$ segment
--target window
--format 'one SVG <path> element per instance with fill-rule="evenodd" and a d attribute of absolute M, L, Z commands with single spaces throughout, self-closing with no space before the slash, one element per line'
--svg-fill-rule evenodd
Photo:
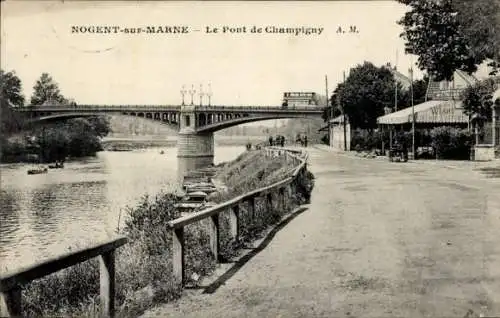
<path fill-rule="evenodd" d="M 185 115 L 185 126 L 190 126 L 190 117 L 189 115 Z"/>

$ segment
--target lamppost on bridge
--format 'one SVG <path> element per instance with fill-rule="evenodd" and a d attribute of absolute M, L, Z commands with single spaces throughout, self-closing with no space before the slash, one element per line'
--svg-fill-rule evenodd
<path fill-rule="evenodd" d="M 212 94 L 211 85 L 209 82 L 208 86 L 208 90 L 207 94 L 208 98 L 208 106 L 211 106 L 211 98 Z"/>
<path fill-rule="evenodd" d="M 200 84 L 200 89 L 199 93 L 200 99 L 200 106 L 202 106 L 202 99 L 204 95 L 203 88 L 202 84 Z"/>
<path fill-rule="evenodd" d="M 194 105 L 194 96 L 196 92 L 195 88 L 194 90 L 194 86 L 193 84 L 191 90 L 189 90 L 189 94 L 191 95 L 191 105 Z"/>
<path fill-rule="evenodd" d="M 187 91 L 186 92 L 185 87 L 183 84 L 181 91 L 180 90 L 182 97 L 182 106 L 186 105 L 185 104 L 185 94 Z"/>

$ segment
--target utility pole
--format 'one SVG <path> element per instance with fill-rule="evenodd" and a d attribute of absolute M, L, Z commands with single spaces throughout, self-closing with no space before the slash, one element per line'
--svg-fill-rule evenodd
<path fill-rule="evenodd" d="M 415 160 L 415 122 L 414 103 L 413 83 L 413 66 L 412 64 L 409 70 L 410 76 L 410 83 L 411 97 L 412 117 L 412 152 L 413 160 Z"/>
<path fill-rule="evenodd" d="M 329 101 L 328 94 L 328 82 L 327 75 L 325 75 L 325 98 L 326 96 L 325 107 L 325 108 L 328 113 L 328 106 L 329 108 L 328 99 Z M 327 116 L 327 119 L 333 119 L 333 104 L 332 107 L 330 111 L 330 116 Z"/>
<path fill-rule="evenodd" d="M 344 141 L 344 151 L 347 151 L 347 136 L 346 125 L 346 121 L 345 106 L 346 105 L 342 104 L 343 122 Z M 345 80 L 346 82 L 345 70 L 343 73 L 343 77 L 344 89 L 345 87 Z"/>
<path fill-rule="evenodd" d="M 397 85 L 398 83 L 395 76 L 395 107 L 395 111 L 399 110 L 398 109 L 398 92 Z M 394 71 L 398 70 L 397 69 L 398 57 L 398 50 L 396 50 L 396 63 L 394 67 Z"/>

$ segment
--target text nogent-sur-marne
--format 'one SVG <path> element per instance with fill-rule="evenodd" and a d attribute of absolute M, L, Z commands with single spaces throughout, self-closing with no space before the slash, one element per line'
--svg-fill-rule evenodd
<path fill-rule="evenodd" d="M 71 33 L 80 34 L 107 34 L 130 33 L 153 33 L 176 34 L 189 33 L 190 31 L 188 26 L 156 26 L 134 27 L 111 26 L 107 25 L 79 25 L 77 26 L 71 26 Z"/>

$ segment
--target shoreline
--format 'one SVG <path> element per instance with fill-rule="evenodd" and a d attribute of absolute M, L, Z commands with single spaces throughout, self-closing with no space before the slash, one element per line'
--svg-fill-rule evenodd
<path fill-rule="evenodd" d="M 99 152 L 103 151 L 118 152 L 132 151 L 139 149 L 156 148 L 163 147 L 172 148 L 177 146 L 177 136 L 122 136 L 109 136 L 101 139 L 101 143 L 102 149 L 95 154 L 81 157 L 75 157 L 71 159 L 75 159 L 95 156 Z M 215 136 L 214 140 L 215 146 L 244 146 L 249 142 L 253 144 L 260 143 L 266 140 L 266 136 Z M 34 164 L 48 164 L 52 162 L 39 162 L 37 154 L 27 153 L 23 153 L 13 157 L 11 156 L 3 158 L 0 162 L 0 164 L 15 164 L 19 163 Z"/>
<path fill-rule="evenodd" d="M 137 149 L 164 147 L 172 148 L 177 146 L 177 137 L 173 136 L 167 136 L 164 138 L 160 138 L 157 136 L 117 137 L 112 137 L 106 137 L 101 141 L 104 151 L 131 151 Z M 267 137 L 261 136 L 215 136 L 214 140 L 215 146 L 244 146 L 248 143 L 256 144 L 265 141 Z"/>

